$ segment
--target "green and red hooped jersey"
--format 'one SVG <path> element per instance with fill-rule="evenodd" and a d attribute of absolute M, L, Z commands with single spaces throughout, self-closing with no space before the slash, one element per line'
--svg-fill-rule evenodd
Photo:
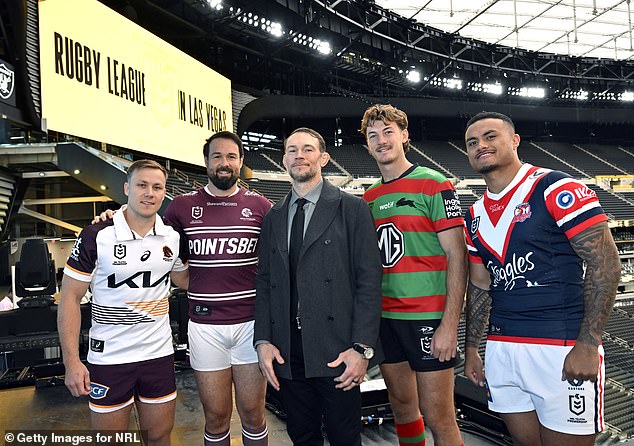
<path fill-rule="evenodd" d="M 421 166 L 413 166 L 397 179 L 386 182 L 379 180 L 365 192 L 364 197 L 371 208 L 377 230 L 383 265 L 382 295 L 383 317 L 392 319 L 415 320 L 440 319 L 443 314 L 446 296 L 447 260 L 436 233 L 455 227 L 463 227 L 464 223 L 459 198 L 452 184 L 440 172 Z"/>

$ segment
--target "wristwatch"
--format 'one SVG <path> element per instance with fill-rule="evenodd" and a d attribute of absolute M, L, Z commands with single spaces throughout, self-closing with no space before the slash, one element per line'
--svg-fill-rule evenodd
<path fill-rule="evenodd" d="M 362 355 L 363 358 L 367 360 L 371 360 L 374 356 L 374 350 L 372 347 L 357 343 L 354 343 L 352 347 L 355 351 Z"/>

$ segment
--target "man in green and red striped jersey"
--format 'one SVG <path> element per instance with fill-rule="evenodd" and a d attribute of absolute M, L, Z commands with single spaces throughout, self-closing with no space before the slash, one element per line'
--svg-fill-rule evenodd
<path fill-rule="evenodd" d="M 413 164 L 406 158 L 409 142 L 407 115 L 393 106 L 377 104 L 367 109 L 362 119 L 361 132 L 365 135 L 369 152 L 378 164 L 383 178 L 369 188 L 364 195 L 372 210 L 378 235 L 384 271 L 382 284 L 383 306 L 380 335 L 386 359 L 380 367 L 386 383 L 400 445 L 425 445 L 423 416 L 437 446 L 460 446 L 462 441 L 455 417 L 453 398 L 454 366 L 457 361 L 457 329 L 466 287 L 466 249 L 460 203 L 453 185 L 439 172 Z"/>

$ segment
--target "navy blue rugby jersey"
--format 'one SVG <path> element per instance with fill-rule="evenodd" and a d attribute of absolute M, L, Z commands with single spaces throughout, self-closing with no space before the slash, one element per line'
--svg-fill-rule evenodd
<path fill-rule="evenodd" d="M 593 225 L 607 220 L 594 192 L 582 183 L 561 172 L 524 164 L 509 185 L 499 195 L 487 191 L 470 209 L 465 218 L 469 261 L 483 264 L 490 273 L 492 306 L 489 324 L 489 340 L 567 345 L 577 337 L 584 309 L 583 298 L 583 263 L 569 243 L 569 239 Z"/>

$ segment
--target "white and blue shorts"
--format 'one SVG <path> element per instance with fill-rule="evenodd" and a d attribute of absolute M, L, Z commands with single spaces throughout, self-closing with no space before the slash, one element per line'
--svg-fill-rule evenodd
<path fill-rule="evenodd" d="M 515 413 L 535 411 L 541 424 L 552 431 L 577 435 L 587 435 L 597 433 L 604 429 L 604 400 L 605 368 L 603 347 L 599 345 L 600 365 L 596 382 L 586 381 L 580 382 L 562 381 L 562 371 L 565 358 L 573 345 L 555 345 L 498 341 L 488 339 L 486 347 L 485 362 L 489 409 L 501 413 Z"/>

